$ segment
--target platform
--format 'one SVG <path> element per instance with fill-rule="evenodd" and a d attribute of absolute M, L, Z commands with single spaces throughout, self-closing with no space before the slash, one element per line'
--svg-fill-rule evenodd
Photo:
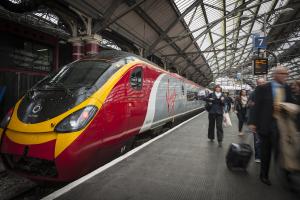
<path fill-rule="evenodd" d="M 216 200 L 254 200 L 265 200 L 300 199 L 297 196 L 284 189 L 273 171 L 270 174 L 270 179 L 274 185 L 268 186 L 261 183 L 258 178 L 259 172 L 259 164 L 255 163 L 252 158 L 247 172 L 233 172 L 228 170 L 225 163 L 225 157 L 229 144 L 233 142 L 246 142 L 253 143 L 253 135 L 247 134 L 242 137 L 238 136 L 237 126 L 237 122 L 235 114 L 231 114 L 233 127 L 228 128 L 224 128 L 224 140 L 223 147 L 218 147 L 217 142 L 210 142 L 207 138 L 208 121 L 206 112 L 199 115 L 190 121 L 167 134 L 119 162 L 113 165 L 96 175 L 88 179 L 86 177 L 76 182 L 72 183 L 44 199 L 68 199 L 72 200 L 77 199 L 118 200 L 129 199 L 144 200 L 151 199 L 155 200 L 159 199 Z"/>

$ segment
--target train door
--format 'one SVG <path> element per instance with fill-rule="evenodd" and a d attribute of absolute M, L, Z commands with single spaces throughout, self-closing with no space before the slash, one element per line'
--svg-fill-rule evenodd
<path fill-rule="evenodd" d="M 130 135 L 135 133 L 138 132 L 144 121 L 145 116 L 147 111 L 147 87 L 145 79 L 145 73 L 146 67 L 142 65 L 136 65 L 130 72 L 127 89 L 127 127 L 126 127 L 129 134 Z"/>

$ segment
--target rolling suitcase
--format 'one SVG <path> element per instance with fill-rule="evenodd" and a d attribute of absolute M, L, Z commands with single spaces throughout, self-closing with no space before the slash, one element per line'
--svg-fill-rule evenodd
<path fill-rule="evenodd" d="M 253 152 L 251 147 L 249 144 L 241 143 L 240 144 L 232 143 L 230 146 L 226 156 L 226 161 L 227 167 L 231 170 L 235 169 L 239 169 L 246 170 L 247 167 L 251 158 Z"/>

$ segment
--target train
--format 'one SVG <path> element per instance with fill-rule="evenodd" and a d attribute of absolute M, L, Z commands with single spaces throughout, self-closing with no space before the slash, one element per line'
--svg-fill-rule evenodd
<path fill-rule="evenodd" d="M 199 91 L 205 88 L 176 74 L 163 70 L 153 63 L 139 56 L 126 52 L 114 50 L 102 50 L 100 53 L 77 60 L 65 66 L 45 77 L 32 87 L 8 112 L 1 123 L 0 135 L 1 139 L 0 148 L 1 157 L 6 169 L 35 181 L 64 182 L 72 181 L 88 173 L 109 161 L 113 157 L 127 151 L 136 137 L 140 134 L 159 128 L 171 123 L 176 119 L 203 108 L 204 103 L 198 96 Z"/>

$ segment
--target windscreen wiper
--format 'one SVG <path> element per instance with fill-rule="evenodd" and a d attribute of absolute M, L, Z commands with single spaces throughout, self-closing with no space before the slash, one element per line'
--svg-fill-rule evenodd
<path fill-rule="evenodd" d="M 72 96 L 73 95 L 70 89 L 65 86 L 63 86 L 65 85 L 59 82 L 57 82 L 52 84 L 54 86 L 59 86 L 64 89 L 69 96 Z"/>

